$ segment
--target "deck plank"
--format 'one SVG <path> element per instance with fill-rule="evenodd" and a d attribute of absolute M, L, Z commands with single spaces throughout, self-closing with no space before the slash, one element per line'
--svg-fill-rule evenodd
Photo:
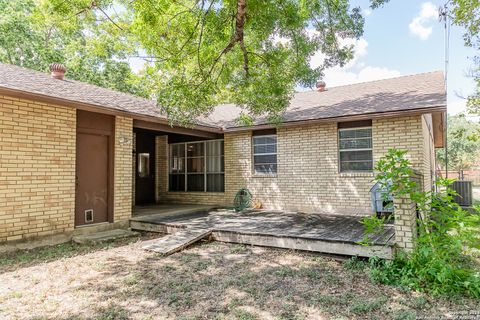
<path fill-rule="evenodd" d="M 208 229 L 198 229 L 188 228 L 166 236 L 157 240 L 153 240 L 143 247 L 144 250 L 153 251 L 165 255 L 169 255 L 178 251 L 182 250 L 186 247 L 210 235 L 212 231 Z"/>
<path fill-rule="evenodd" d="M 364 228 L 361 222 L 362 216 L 356 216 L 325 214 L 302 214 L 291 212 L 261 211 L 246 213 L 223 210 L 184 215 L 174 215 L 168 216 L 162 215 L 146 217 L 136 217 L 135 222 L 151 223 L 168 228 L 175 228 L 181 232 L 185 230 L 211 230 L 212 238 L 233 239 L 241 239 L 247 243 L 257 242 L 258 245 L 267 245 L 297 249 L 327 252 L 331 249 L 341 254 L 353 254 L 357 251 L 359 255 L 371 256 L 370 249 L 374 249 L 382 253 L 378 256 L 388 256 L 394 241 L 394 226 L 387 224 L 382 232 L 373 236 L 370 244 L 376 248 L 364 249 L 358 243 L 363 240 Z M 162 248 L 158 249 L 161 253 L 168 252 L 170 247 L 180 246 L 175 251 L 181 250 L 189 244 L 187 239 L 184 246 L 167 238 Z"/>

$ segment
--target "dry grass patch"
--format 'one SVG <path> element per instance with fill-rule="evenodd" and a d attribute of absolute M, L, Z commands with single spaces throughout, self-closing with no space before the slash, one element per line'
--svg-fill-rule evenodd
<path fill-rule="evenodd" d="M 81 249 L 81 254 L 68 253 L 51 256 L 39 255 L 38 259 L 16 259 L 11 256 L 8 264 L 2 264 L 3 272 L 0 276 L 0 318 L 15 319 L 43 318 L 50 319 L 289 319 L 413 319 L 419 315 L 442 315 L 457 310 L 472 310 L 479 305 L 475 301 L 459 298 L 448 300 L 410 292 L 404 292 L 396 288 L 372 283 L 363 269 L 357 266 L 343 263 L 315 254 L 229 244 L 203 242 L 182 252 L 166 257 L 141 250 L 142 242 L 140 238 L 125 242 L 113 243 L 88 252 Z"/>

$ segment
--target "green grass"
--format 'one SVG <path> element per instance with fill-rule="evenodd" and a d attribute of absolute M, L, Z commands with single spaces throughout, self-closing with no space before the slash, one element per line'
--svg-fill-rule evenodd
<path fill-rule="evenodd" d="M 384 304 L 388 301 L 388 297 L 380 297 L 372 300 L 360 301 L 355 303 L 350 307 L 350 311 L 355 314 L 357 314 L 370 313 L 378 310 L 381 309 Z"/>
<path fill-rule="evenodd" d="M 97 308 L 97 312 L 96 319 L 101 320 L 125 320 L 130 319 L 128 312 L 121 307 L 114 304 L 113 304 L 108 305 L 110 306 Z"/>
<path fill-rule="evenodd" d="M 241 254 L 246 253 L 250 250 L 245 245 L 241 244 L 234 244 L 230 249 L 230 253 L 235 254 Z"/>
<path fill-rule="evenodd" d="M 258 317 L 251 313 L 247 311 L 241 310 L 236 310 L 234 311 L 235 319 L 242 320 L 254 320 L 258 319 Z"/>

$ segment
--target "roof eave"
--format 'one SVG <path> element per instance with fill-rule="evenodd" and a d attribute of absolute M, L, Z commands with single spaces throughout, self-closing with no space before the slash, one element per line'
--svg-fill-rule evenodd
<path fill-rule="evenodd" d="M 237 132 L 254 130 L 269 129 L 280 127 L 284 127 L 301 126 L 318 124 L 332 122 L 341 122 L 363 120 L 370 119 L 387 118 L 403 116 L 409 116 L 427 114 L 429 113 L 446 112 L 446 104 L 444 105 L 438 105 L 425 107 L 412 110 L 391 111 L 371 113 L 367 113 L 355 115 L 350 115 L 317 119 L 313 119 L 293 121 L 283 122 L 279 125 L 273 124 L 262 124 L 250 126 L 234 127 L 227 127 L 222 130 L 226 133 L 233 132 Z"/>
<path fill-rule="evenodd" d="M 144 115 L 132 112 L 114 109 L 94 104 L 89 104 L 47 95 L 38 93 L 34 93 L 21 90 L 4 87 L 0 87 L 0 94 L 17 98 L 35 101 L 62 106 L 70 107 L 82 110 L 112 115 L 129 117 L 133 119 L 163 124 L 170 125 L 169 121 L 163 118 L 152 116 Z M 195 125 L 191 128 L 204 131 L 221 134 L 223 132 L 221 127 L 208 126 L 204 125 Z"/>

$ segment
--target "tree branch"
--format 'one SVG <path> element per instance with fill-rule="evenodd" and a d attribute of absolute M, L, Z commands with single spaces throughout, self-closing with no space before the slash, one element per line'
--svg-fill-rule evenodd
<path fill-rule="evenodd" d="M 122 31 L 124 31 L 124 29 L 120 26 L 113 20 L 109 17 L 109 16 L 101 7 L 97 6 L 97 7 L 105 16 L 109 21 L 113 23 L 116 27 Z"/>
<path fill-rule="evenodd" d="M 239 44 L 240 44 L 240 47 L 243 53 L 244 65 L 243 67 L 247 78 L 249 77 L 249 66 L 248 53 L 245 46 L 243 39 Z"/>

